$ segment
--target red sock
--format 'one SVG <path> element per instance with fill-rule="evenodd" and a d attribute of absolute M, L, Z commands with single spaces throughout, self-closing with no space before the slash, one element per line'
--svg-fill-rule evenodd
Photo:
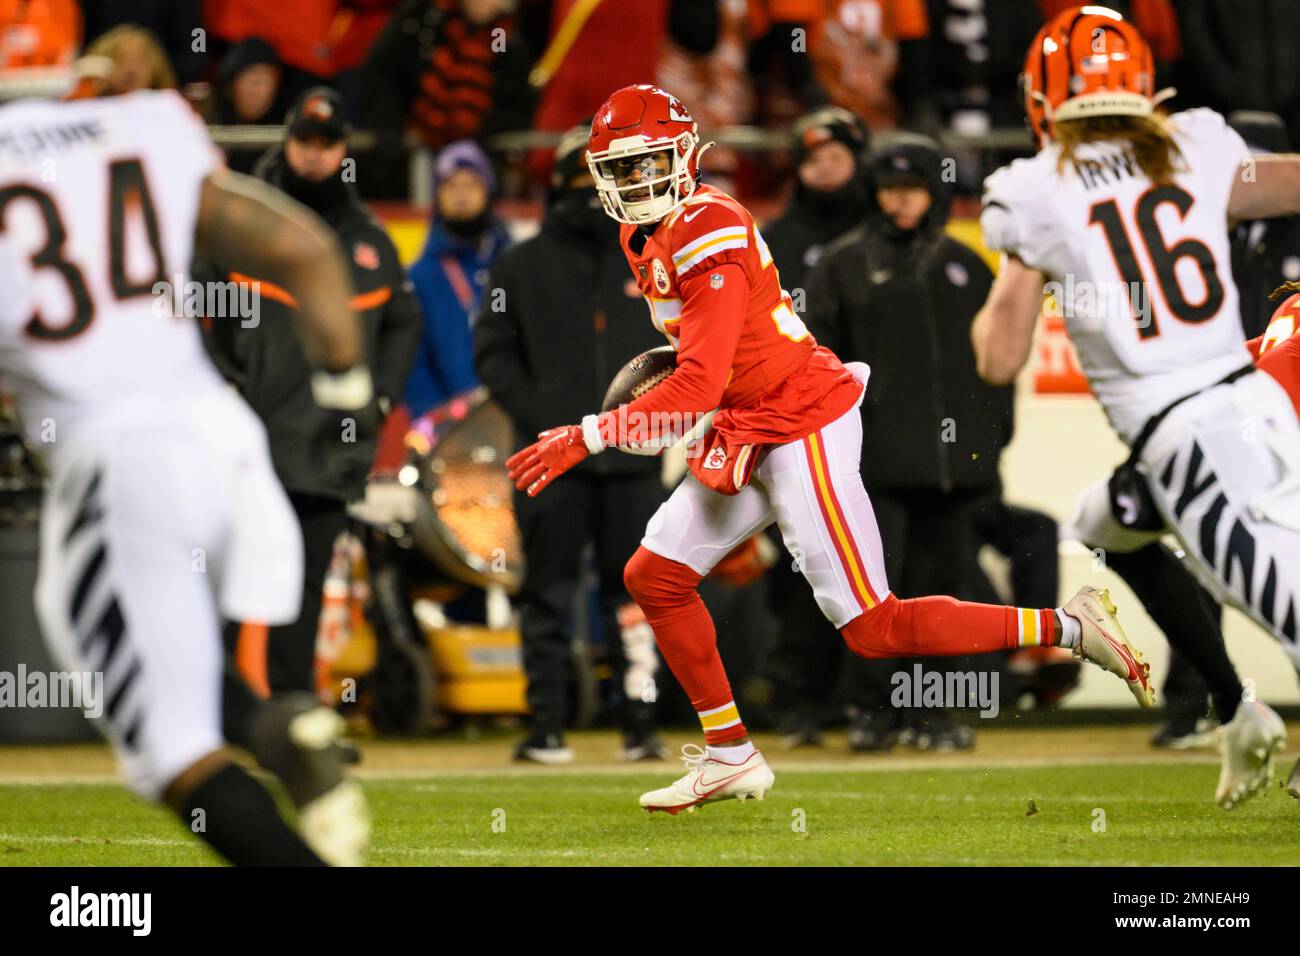
<path fill-rule="evenodd" d="M 955 656 L 1028 646 L 1046 646 L 1054 643 L 1055 615 L 1053 609 L 1030 609 L 969 603 L 941 596 L 902 600 L 891 594 L 885 601 L 855 618 L 840 630 L 853 652 L 868 658 L 884 658 L 918 656 Z"/>
<path fill-rule="evenodd" d="M 706 744 L 716 745 L 748 736 L 735 704 L 729 682 L 717 650 L 715 626 L 696 589 L 703 578 L 685 565 L 665 558 L 641 547 L 626 564 L 624 579 L 629 593 L 642 609 L 654 632 L 656 643 L 664 660 L 688 695 L 704 729 Z"/>

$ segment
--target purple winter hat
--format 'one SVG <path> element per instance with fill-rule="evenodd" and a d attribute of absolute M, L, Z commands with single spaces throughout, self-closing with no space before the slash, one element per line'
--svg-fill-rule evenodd
<path fill-rule="evenodd" d="M 476 174 L 482 181 L 489 195 L 494 195 L 496 191 L 496 178 L 490 161 L 479 145 L 473 140 L 465 139 L 448 144 L 438 155 L 434 165 L 433 185 L 435 191 L 458 170 L 467 169 Z"/>

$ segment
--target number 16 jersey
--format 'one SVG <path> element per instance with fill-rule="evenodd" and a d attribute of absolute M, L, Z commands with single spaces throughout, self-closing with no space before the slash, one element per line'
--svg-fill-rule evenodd
<path fill-rule="evenodd" d="M 1050 278 L 1046 291 L 1055 295 L 1090 386 L 1122 439 L 1131 443 L 1147 419 L 1182 396 L 1200 391 L 1250 362 L 1241 325 L 1238 295 L 1230 270 L 1227 208 L 1235 178 L 1249 174 L 1250 153 L 1241 137 L 1210 109 L 1195 109 L 1175 114 L 1169 120 L 1180 155 L 1171 184 L 1154 186 L 1120 140 L 1087 144 L 1076 150 L 1077 163 L 1057 170 L 1059 147 L 1051 143 L 1033 158 L 1018 160 L 989 176 L 985 184 L 981 224 L 989 248 L 1015 255 Z"/>

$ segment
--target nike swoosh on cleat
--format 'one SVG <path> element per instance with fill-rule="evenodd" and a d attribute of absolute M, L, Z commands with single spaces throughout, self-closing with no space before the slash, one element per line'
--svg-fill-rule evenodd
<path fill-rule="evenodd" d="M 756 769 L 757 765 L 750 767 L 728 776 L 719 781 L 716 781 L 716 785 L 706 792 L 701 792 L 698 788 L 699 780 L 692 782 L 692 790 L 698 796 L 702 797 L 707 797 L 716 792 L 730 782 Z"/>
<path fill-rule="evenodd" d="M 1094 623 L 1094 626 L 1101 635 L 1120 655 L 1129 670 L 1129 674 L 1126 680 L 1130 682 L 1140 681 L 1140 671 L 1134 659 L 1122 642 L 1117 641 L 1104 630 Z"/>

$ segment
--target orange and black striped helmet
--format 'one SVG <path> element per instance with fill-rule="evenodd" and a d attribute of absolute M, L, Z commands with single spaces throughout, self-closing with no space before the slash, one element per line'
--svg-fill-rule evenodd
<path fill-rule="evenodd" d="M 1106 7 L 1089 5 L 1067 9 L 1044 25 L 1029 48 L 1021 78 L 1024 106 L 1032 129 L 1040 147 L 1051 139 L 1056 121 L 1104 115 L 1150 115 L 1158 99 L 1154 91 L 1154 62 L 1150 47 L 1137 29 L 1117 12 Z"/>

